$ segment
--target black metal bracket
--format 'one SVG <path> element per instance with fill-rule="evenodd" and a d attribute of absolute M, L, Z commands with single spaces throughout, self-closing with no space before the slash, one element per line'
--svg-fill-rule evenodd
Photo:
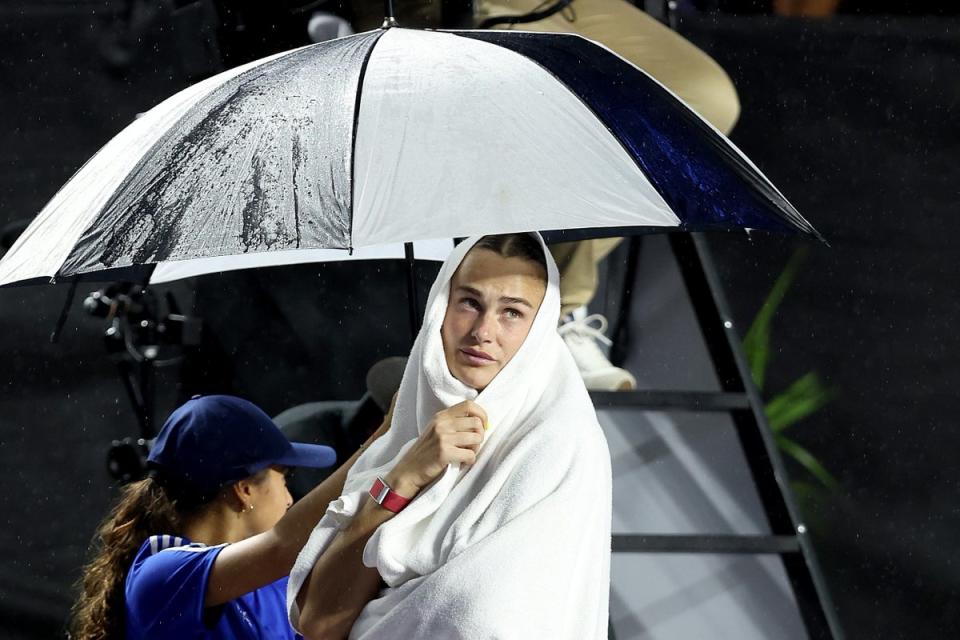
<path fill-rule="evenodd" d="M 607 409 L 620 408 L 630 408 L 648 410 L 669 410 L 699 412 L 727 412 L 751 408 L 750 402 L 745 393 L 721 392 L 674 391 L 637 390 L 635 391 L 591 391 L 590 395 L 595 407 Z"/>
<path fill-rule="evenodd" d="M 800 545 L 796 536 L 750 535 L 698 535 L 666 534 L 614 534 L 612 538 L 612 552 L 617 553 L 660 553 L 741 554 L 778 554 L 801 553 Z"/>

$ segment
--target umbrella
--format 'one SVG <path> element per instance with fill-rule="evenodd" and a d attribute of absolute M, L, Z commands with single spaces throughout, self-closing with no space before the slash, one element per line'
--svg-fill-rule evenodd
<path fill-rule="evenodd" d="M 282 264 L 312 263 L 363 260 L 406 259 L 408 255 L 404 244 L 391 244 L 361 248 L 352 252 L 340 249 L 312 249 L 287 251 L 282 254 L 265 252 L 213 257 L 158 263 L 150 276 L 150 284 L 160 284 L 200 275 L 252 268 L 273 266 L 278 264 L 277 257 L 282 257 Z M 414 241 L 411 248 L 417 259 L 443 262 L 455 246 L 452 239 Z"/>
<path fill-rule="evenodd" d="M 303 251 L 337 249 L 351 252 L 365 247 L 471 235 L 539 230 L 550 240 L 566 240 L 658 230 L 764 229 L 819 234 L 733 144 L 647 74 L 601 46 L 575 35 L 494 31 L 423 31 L 388 27 L 278 54 L 219 74 L 182 91 L 146 113 L 111 140 L 55 195 L 0 263 L 0 285 L 82 279 L 147 278 L 156 264 L 267 252 L 272 265 L 303 259 Z"/>

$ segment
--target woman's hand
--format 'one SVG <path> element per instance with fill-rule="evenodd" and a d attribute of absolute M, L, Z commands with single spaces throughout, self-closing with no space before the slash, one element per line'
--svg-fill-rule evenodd
<path fill-rule="evenodd" d="M 297 602 L 300 608 L 299 629 L 305 637 L 336 638 L 346 637 L 364 606 L 377 595 L 382 579 L 376 568 L 365 567 L 362 560 L 365 545 L 375 530 L 395 514 L 368 499 L 348 524 L 339 531 L 331 544 L 320 556 L 297 596 Z M 443 472 L 449 463 L 473 464 L 478 449 L 483 440 L 487 417 L 485 411 L 475 403 L 468 401 L 437 413 L 417 440 L 384 479 L 394 491 L 405 497 L 411 498 Z M 389 426 L 389 420 L 385 419 L 385 431 Z"/>
<path fill-rule="evenodd" d="M 423 488 L 439 476 L 450 463 L 457 463 L 469 466 L 474 464 L 478 450 L 483 441 L 487 416 L 484 410 L 475 402 L 465 401 L 436 414 L 414 444 L 385 478 L 388 485 L 401 496 L 412 498 Z"/>

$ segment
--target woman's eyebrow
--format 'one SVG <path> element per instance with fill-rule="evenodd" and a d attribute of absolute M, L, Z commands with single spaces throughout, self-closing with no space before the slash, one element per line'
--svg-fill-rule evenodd
<path fill-rule="evenodd" d="M 458 285 L 456 290 L 461 290 L 477 297 L 482 298 L 483 296 L 482 292 L 472 287 L 464 285 Z"/>
<path fill-rule="evenodd" d="M 501 303 L 510 304 L 515 304 L 524 305 L 531 309 L 533 308 L 532 304 L 525 299 L 516 297 L 501 297 L 500 300 Z"/>
<path fill-rule="evenodd" d="M 530 302 L 523 298 L 506 296 L 499 297 L 499 302 L 503 304 L 515 304 L 524 305 L 533 310 L 533 306 Z M 477 297 L 482 299 L 484 296 L 482 292 L 472 287 L 465 285 L 458 285 L 456 288 Z"/>

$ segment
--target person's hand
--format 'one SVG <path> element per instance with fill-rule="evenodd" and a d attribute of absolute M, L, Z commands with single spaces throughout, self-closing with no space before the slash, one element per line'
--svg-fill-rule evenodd
<path fill-rule="evenodd" d="M 414 444 L 385 478 L 388 485 L 401 496 L 411 498 L 442 473 L 449 464 L 458 463 L 468 466 L 474 464 L 477 452 L 483 441 L 487 416 L 484 410 L 473 401 L 465 401 L 436 414 Z"/>

